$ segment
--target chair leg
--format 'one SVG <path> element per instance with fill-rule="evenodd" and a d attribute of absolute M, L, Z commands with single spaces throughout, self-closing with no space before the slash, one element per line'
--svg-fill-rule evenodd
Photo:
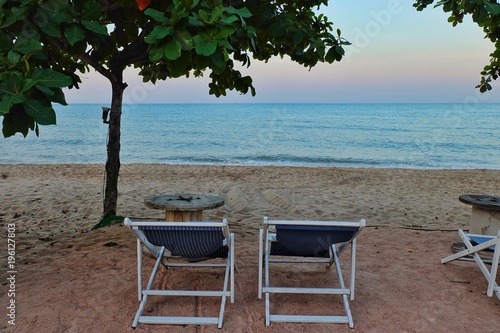
<path fill-rule="evenodd" d="M 262 282 L 263 256 L 263 241 L 264 243 L 263 234 L 263 229 L 259 229 L 259 251 L 258 256 L 259 254 L 258 279 L 258 299 L 262 299 Z"/>
<path fill-rule="evenodd" d="M 230 236 L 231 243 L 230 250 L 230 269 L 231 287 L 230 285 L 231 290 L 230 297 L 231 303 L 234 303 L 235 299 L 235 295 L 234 297 L 235 291 L 235 285 L 234 287 L 235 281 L 235 262 L 234 241 L 234 234 L 233 232 Z"/>
<path fill-rule="evenodd" d="M 345 310 L 348 321 L 348 324 L 350 328 L 354 328 L 354 325 L 352 315 L 350 310 L 348 298 L 346 294 L 343 294 L 342 296 Z M 339 281 L 341 289 L 345 289 L 345 284 L 344 282 L 340 264 L 338 255 L 336 251 L 334 251 L 334 256 L 335 264 Z"/>
<path fill-rule="evenodd" d="M 221 302 L 219 315 L 218 322 L 218 328 L 222 328 L 224 311 L 225 311 L 225 307 L 227 295 L 225 293 L 221 298 Z M 228 287 L 228 283 L 230 272 L 230 258 L 228 258 L 228 261 L 226 267 L 226 271 L 224 281 L 223 291 L 226 292 Z"/>
<path fill-rule="evenodd" d="M 138 238 L 137 241 L 137 270 L 138 274 L 137 278 L 138 284 L 138 300 L 141 301 L 142 297 L 142 246 L 141 242 Z"/>
<path fill-rule="evenodd" d="M 265 304 L 266 322 L 266 326 L 270 326 L 270 294 L 271 293 L 267 292 L 265 294 Z"/>
<path fill-rule="evenodd" d="M 350 292 L 351 292 L 350 296 L 350 300 L 354 300 L 355 280 L 356 260 L 356 239 L 354 239 L 351 244 L 351 269 L 350 288 Z"/>
<path fill-rule="evenodd" d="M 234 234 L 230 234 L 230 242 L 229 247 L 230 245 L 229 257 L 227 258 L 223 289 L 223 294 L 221 299 L 221 303 L 218 321 L 218 328 L 222 328 L 224 311 L 225 311 L 225 306 L 227 297 L 228 285 L 229 284 L 230 291 L 229 294 L 231 303 L 234 303 L 234 241 Z"/>
<path fill-rule="evenodd" d="M 158 271 L 159 266 L 160 266 L 165 249 L 166 248 L 162 247 L 159 253 L 159 255 L 156 261 L 151 274 L 150 278 L 146 287 L 145 291 L 149 291 L 152 287 L 155 278 Z M 133 328 L 136 328 L 139 323 L 139 320 L 141 316 L 147 301 L 147 294 L 141 291 L 142 295 L 142 298 L 137 312 L 132 325 Z"/>
<path fill-rule="evenodd" d="M 264 272 L 265 276 L 264 278 L 265 280 L 264 285 L 267 289 L 268 288 L 270 284 L 269 278 L 270 280 L 269 273 L 269 250 L 268 231 L 266 230 L 264 235 L 265 239 L 264 244 Z M 265 295 L 265 302 L 266 322 L 266 326 L 270 326 L 270 292 L 266 292 Z"/>
<path fill-rule="evenodd" d="M 488 288 L 487 293 L 487 295 L 491 297 L 495 291 L 499 299 L 500 299 L 500 287 L 496 284 L 496 280 L 498 269 L 500 258 L 500 249 L 497 247 L 500 247 L 500 244 L 496 246 L 492 262 L 491 270 Z"/>

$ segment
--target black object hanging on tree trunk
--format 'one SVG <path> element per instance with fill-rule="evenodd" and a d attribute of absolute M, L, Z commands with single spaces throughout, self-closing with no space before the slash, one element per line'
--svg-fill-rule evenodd
<path fill-rule="evenodd" d="M 109 121 L 108 116 L 111 109 L 108 107 L 102 107 L 102 117 L 103 123 L 109 124 Z"/>

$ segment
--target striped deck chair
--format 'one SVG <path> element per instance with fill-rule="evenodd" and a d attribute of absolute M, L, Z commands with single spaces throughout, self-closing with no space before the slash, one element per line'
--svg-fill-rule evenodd
<path fill-rule="evenodd" d="M 197 325 L 208 324 L 218 324 L 218 329 L 222 327 L 226 299 L 230 296 L 230 302 L 234 303 L 234 234 L 230 232 L 226 219 L 221 222 L 157 222 L 135 221 L 125 217 L 124 224 L 129 226 L 137 238 L 138 298 L 140 302 L 138 310 L 132 324 L 135 329 L 139 323 L 150 324 L 193 324 Z M 161 263 L 165 268 L 176 267 L 225 267 L 225 277 L 222 290 L 161 290 L 153 289 L 154 280 Z M 148 297 L 152 295 L 159 296 L 170 296 L 221 297 L 221 305 L 218 317 L 205 317 L 197 316 L 189 317 L 167 316 L 142 316 Z M 143 257 L 143 245 L 147 248 L 156 259 L 151 275 L 145 287 L 143 287 L 142 275 Z M 209 259 L 223 258 L 223 262 L 216 262 Z M 168 260 L 163 254 L 170 252 Z"/>
<path fill-rule="evenodd" d="M 479 267 L 488 282 L 487 294 L 490 298 L 495 294 L 500 300 L 500 287 L 496 282 L 500 257 L 500 229 L 496 236 L 471 234 L 467 233 L 460 229 L 459 234 L 466 248 L 463 250 L 454 254 L 441 259 L 442 264 L 458 259 L 463 259 L 471 256 Z M 491 260 L 482 257 L 479 253 L 481 251 L 489 251 L 494 253 Z M 487 266 L 489 263 L 489 269 Z"/>
<path fill-rule="evenodd" d="M 263 226 L 260 230 L 259 255 L 259 277 L 258 294 L 259 300 L 265 294 L 266 327 L 272 322 L 338 323 L 347 323 L 349 327 L 353 329 L 354 325 L 350 309 L 348 296 L 352 301 L 354 297 L 355 273 L 356 237 L 366 224 L 364 218 L 358 222 L 315 221 L 270 220 L 265 216 Z M 270 266 L 275 263 L 326 263 L 328 268 L 335 263 L 340 287 L 333 288 L 297 287 L 286 287 L 273 285 L 270 281 Z M 292 314 L 271 314 L 270 295 L 275 293 L 341 295 L 346 314 L 339 316 L 300 315 Z M 349 288 L 345 285 L 340 266 L 339 256 L 347 247 L 351 247 L 351 267 Z"/>

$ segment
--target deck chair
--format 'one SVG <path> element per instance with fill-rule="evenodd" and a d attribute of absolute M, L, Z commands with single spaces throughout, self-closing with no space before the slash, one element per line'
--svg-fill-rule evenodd
<path fill-rule="evenodd" d="M 222 327 L 224 311 L 227 297 L 234 303 L 234 234 L 230 232 L 226 219 L 221 222 L 156 222 L 134 221 L 125 217 L 124 224 L 130 227 L 137 238 L 137 256 L 138 298 L 140 302 L 138 310 L 132 324 L 135 329 L 139 323 L 150 324 L 193 324 L 197 325 L 208 324 L 218 324 L 218 329 Z M 225 275 L 222 290 L 157 290 L 152 287 L 160 264 L 167 268 L 174 267 L 225 267 Z M 206 317 L 146 316 L 142 314 L 149 295 L 162 296 L 170 296 L 221 297 L 219 317 Z M 145 288 L 142 281 L 143 246 L 147 248 L 156 259 L 151 275 Z M 168 258 L 163 255 L 169 251 Z"/>
<path fill-rule="evenodd" d="M 354 300 L 355 271 L 356 237 L 366 224 L 364 219 L 357 222 L 270 220 L 264 216 L 263 226 L 260 230 L 259 249 L 259 269 L 258 298 L 261 299 L 264 292 L 265 297 L 266 327 L 272 322 L 334 323 L 347 323 L 351 329 L 355 327 L 349 306 L 349 299 Z M 340 287 L 334 288 L 318 288 L 312 287 L 306 288 L 277 286 L 270 283 L 270 265 L 276 263 L 326 263 L 328 268 L 335 262 Z M 270 295 L 275 293 L 341 295 L 346 314 L 338 316 L 298 315 L 271 314 Z M 338 256 L 349 246 L 351 250 L 351 267 L 349 287 L 345 285 Z M 328 280 L 329 276 L 319 277 Z M 263 269 L 265 274 L 263 284 Z"/>
<path fill-rule="evenodd" d="M 459 234 L 466 248 L 463 250 L 454 254 L 441 259 L 441 263 L 447 263 L 454 260 L 467 258 L 467 257 L 472 255 L 472 257 L 479 267 L 488 282 L 487 294 L 490 298 L 495 294 L 500 300 L 500 288 L 496 281 L 500 257 L 500 229 L 496 236 L 471 234 L 467 233 L 460 229 Z M 479 254 L 480 251 L 489 251 L 493 252 L 492 260 L 488 260 Z M 491 267 L 488 269 L 487 264 Z"/>

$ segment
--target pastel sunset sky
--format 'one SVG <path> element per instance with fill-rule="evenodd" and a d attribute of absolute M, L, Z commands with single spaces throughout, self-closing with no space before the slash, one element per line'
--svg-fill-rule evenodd
<path fill-rule="evenodd" d="M 479 82 L 481 69 L 489 62 L 489 55 L 494 49 L 493 43 L 485 39 L 482 30 L 467 17 L 464 23 L 454 27 L 447 20 L 448 15 L 440 8 L 428 8 L 420 13 L 412 7 L 413 1 L 393 0 L 371 0 L 367 1 L 335 0 L 329 2 L 329 6 L 320 9 L 334 24 L 334 29 L 341 28 L 343 36 L 353 44 L 346 48 L 346 57 L 340 62 L 329 64 L 320 64 L 310 70 L 285 59 L 277 58 L 265 63 L 253 61 L 250 68 L 241 68 L 242 74 L 252 76 L 257 93 L 255 97 L 232 92 L 225 97 L 217 98 L 208 94 L 208 73 L 205 78 L 173 79 L 159 82 L 155 85 L 144 83 L 134 70 L 128 70 L 125 80 L 129 86 L 125 91 L 124 102 L 129 103 L 294 103 L 445 103 L 449 102 L 460 103 L 500 103 L 500 82 L 493 85 L 493 91 L 481 95 L 475 87 Z M 97 73 L 82 75 L 81 89 L 66 90 L 67 102 L 72 103 L 110 103 L 111 91 L 109 82 Z"/>

